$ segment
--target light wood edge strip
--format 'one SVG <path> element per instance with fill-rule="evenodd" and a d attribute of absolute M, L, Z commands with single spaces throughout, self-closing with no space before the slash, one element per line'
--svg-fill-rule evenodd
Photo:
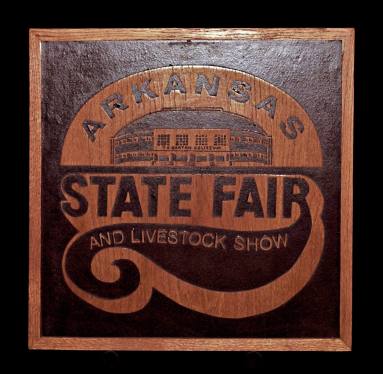
<path fill-rule="evenodd" d="M 40 336 L 40 315 L 41 311 L 40 304 L 41 267 L 41 253 L 40 249 L 41 235 L 41 100 L 41 73 L 40 42 L 39 38 L 36 34 L 31 32 L 29 40 L 30 46 L 29 66 L 30 82 L 29 90 L 30 94 L 29 102 L 30 118 L 30 130 L 29 189 L 29 293 L 29 327 L 28 331 L 29 345 Z"/>
<path fill-rule="evenodd" d="M 350 30 L 347 36 L 343 41 L 342 85 L 342 139 L 341 143 L 342 151 L 341 174 L 341 247 L 340 262 L 341 266 L 340 283 L 340 337 L 351 350 L 352 342 L 352 243 L 353 221 L 353 132 L 354 88 L 354 30 Z"/>
<path fill-rule="evenodd" d="M 340 29 L 30 29 L 30 169 L 29 280 L 29 327 L 28 340 L 30 349 L 71 349 L 94 350 L 102 349 L 125 350 L 302 350 L 345 351 L 351 350 L 352 338 L 352 196 L 353 128 L 353 96 L 354 29 Z M 40 233 L 41 229 L 41 83 L 41 66 L 40 45 L 41 41 L 131 40 L 150 39 L 288 39 L 343 40 L 342 89 L 342 139 L 341 202 L 342 206 L 341 227 L 341 284 L 340 307 L 340 339 L 194 339 L 144 338 L 55 338 L 41 337 L 40 325 L 41 311 L 40 305 L 41 263 Z"/>
<path fill-rule="evenodd" d="M 141 40 L 196 39 L 202 40 L 221 39 L 300 39 L 333 40 L 347 38 L 352 29 L 340 28 L 283 28 L 265 29 L 259 28 L 229 29 L 203 29 L 191 28 L 187 29 L 183 28 L 159 28 L 149 29 L 145 28 L 117 29 L 95 29 L 31 29 L 32 33 L 39 37 L 41 41 L 76 41 L 129 40 Z"/>
<path fill-rule="evenodd" d="M 31 348 L 36 349 L 70 350 L 74 349 L 87 350 L 117 350 L 136 351 L 140 350 L 151 351 L 248 351 L 350 351 L 349 347 L 340 339 L 258 339 L 206 338 L 115 338 L 50 338 L 47 337 L 34 340 Z"/>

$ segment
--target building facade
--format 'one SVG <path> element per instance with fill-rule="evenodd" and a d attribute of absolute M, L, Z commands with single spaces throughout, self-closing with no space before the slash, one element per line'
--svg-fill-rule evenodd
<path fill-rule="evenodd" d="M 196 129 L 174 128 L 159 128 L 161 129 L 131 131 L 123 135 L 117 136 L 111 139 L 111 160 L 113 164 L 132 163 L 139 166 L 155 165 L 160 166 L 209 166 L 256 165 L 272 165 L 272 137 L 252 131 L 227 129 L 201 128 Z"/>

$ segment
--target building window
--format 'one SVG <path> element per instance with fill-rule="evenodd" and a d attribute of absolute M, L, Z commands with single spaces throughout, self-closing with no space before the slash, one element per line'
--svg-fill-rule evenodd
<path fill-rule="evenodd" d="M 159 146 L 163 146 L 163 147 L 171 145 L 170 144 L 170 135 L 168 134 L 159 134 L 157 140 L 157 145 Z"/>
<path fill-rule="evenodd" d="M 208 145 L 208 140 L 207 135 L 196 135 L 195 144 L 197 146 L 204 146 Z"/>
<path fill-rule="evenodd" d="M 214 146 L 226 146 L 227 142 L 226 135 L 220 135 L 216 134 L 215 136 L 214 134 Z"/>
<path fill-rule="evenodd" d="M 186 134 L 179 134 L 181 135 L 176 135 L 176 146 L 187 146 L 188 144 L 188 135 Z"/>

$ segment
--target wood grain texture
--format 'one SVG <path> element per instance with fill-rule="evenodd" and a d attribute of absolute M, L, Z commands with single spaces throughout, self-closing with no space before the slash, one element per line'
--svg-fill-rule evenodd
<path fill-rule="evenodd" d="M 94 350 L 101 349 L 124 350 L 319 350 L 343 351 L 351 349 L 352 259 L 352 153 L 353 131 L 353 49 L 354 34 L 352 29 L 174 29 L 115 29 L 50 30 L 32 29 L 30 33 L 30 176 L 30 257 L 29 294 L 29 348 L 34 349 L 75 349 Z M 41 336 L 40 327 L 40 301 L 41 283 L 40 274 L 41 250 L 40 246 L 41 212 L 41 70 L 40 42 L 45 41 L 81 41 L 104 40 L 149 40 L 181 39 L 237 39 L 272 40 L 297 39 L 312 40 L 341 40 L 343 45 L 342 90 L 342 178 L 341 255 L 340 339 L 236 339 L 128 338 L 50 338 Z"/>
<path fill-rule="evenodd" d="M 267 312 L 284 304 L 303 288 L 309 280 L 317 267 L 323 250 L 324 234 L 323 224 L 320 218 L 323 205 L 323 198 L 319 190 L 312 181 L 306 180 L 310 187 L 310 193 L 307 199 L 309 205 L 312 209 L 312 230 L 304 249 L 295 263 L 288 271 L 273 281 L 257 288 L 243 291 L 233 291 L 229 292 L 206 289 L 180 279 L 164 270 L 149 259 L 134 251 L 116 247 L 105 249 L 97 253 L 92 260 L 92 272 L 96 278 L 106 282 L 112 282 L 119 279 L 119 272 L 113 264 L 118 260 L 127 259 L 133 262 L 140 271 L 140 284 L 134 292 L 124 297 L 113 299 L 100 298 L 79 288 L 68 276 L 65 261 L 68 251 L 71 247 L 71 243 L 69 243 L 64 255 L 63 271 L 66 282 L 72 291 L 81 298 L 92 305 L 102 310 L 112 313 L 130 313 L 142 309 L 150 300 L 153 288 L 177 303 L 201 313 L 223 318 L 243 318 Z M 209 227 L 229 225 L 233 218 L 231 214 L 227 213 L 219 218 L 223 223 L 215 223 L 211 220 L 204 225 Z M 202 201 L 210 200 L 209 189 L 205 187 L 205 191 L 193 188 Z M 200 186 L 209 186 L 208 179 L 212 175 L 204 175 L 204 181 Z M 91 219 L 84 220 L 94 223 L 98 220 L 95 213 Z M 272 224 L 280 225 L 278 217 Z M 165 214 L 163 219 L 160 215 L 159 219 L 162 223 L 166 218 Z M 200 223 L 201 219 L 190 217 Z M 294 215 L 299 217 L 298 208 Z M 177 218 L 176 223 L 184 220 Z M 79 226 L 87 225 L 85 221 Z M 234 221 L 231 225 L 239 224 Z M 147 217 L 143 219 L 150 222 Z M 106 221 L 101 227 L 107 225 Z M 257 223 L 253 229 L 257 229 Z M 125 217 L 125 221 L 129 218 Z"/>
<path fill-rule="evenodd" d="M 133 351 L 137 350 L 156 351 L 348 351 L 349 347 L 340 339 L 232 339 L 202 339 L 192 338 L 188 339 L 178 338 L 79 338 L 54 338 L 42 337 L 33 341 L 33 349 L 40 349 L 67 350 L 100 350 L 100 346 L 105 350 L 120 350 Z"/>
<path fill-rule="evenodd" d="M 241 157 L 245 159 L 243 146 L 252 156 L 258 145 L 246 143 L 251 135 L 265 132 L 273 141 L 273 153 L 271 165 L 266 165 L 259 161 L 232 161 L 233 167 L 226 162 L 228 168 L 257 166 L 268 167 L 322 167 L 322 155 L 316 129 L 305 111 L 285 93 L 255 77 L 229 69 L 206 66 L 173 66 L 146 71 L 123 79 L 110 85 L 96 94 L 81 108 L 67 131 L 62 152 L 61 163 L 66 166 L 110 166 L 110 140 L 121 131 L 135 129 L 134 121 L 142 117 L 147 130 L 147 115 L 160 112 L 168 114 L 167 128 L 157 131 L 155 122 L 154 132 L 145 132 L 145 146 L 143 136 L 136 131 L 124 153 L 135 157 L 134 166 L 151 166 L 161 164 L 154 156 L 168 158 L 187 157 L 204 154 L 206 158 L 222 156 L 223 161 L 213 163 L 223 166 L 228 158 L 239 154 L 232 149 L 238 144 L 242 147 Z M 151 299 L 152 289 L 156 289 L 178 304 L 201 313 L 223 318 L 244 318 L 264 313 L 283 305 L 305 286 L 316 269 L 322 252 L 324 240 L 324 230 L 321 218 L 324 198 L 311 180 L 305 179 L 310 193 L 306 196 L 311 213 L 312 231 L 305 247 L 294 265 L 274 281 L 257 288 L 240 291 L 209 290 L 187 281 L 180 280 L 140 254 L 120 248 L 104 249 L 92 259 L 92 265 L 97 257 L 97 278 L 105 282 L 118 281 L 120 275 L 112 264 L 123 259 L 132 261 L 140 271 L 140 284 L 133 294 L 112 300 L 107 300 L 83 291 L 69 277 L 65 262 L 72 245 L 68 245 L 64 255 L 63 269 L 65 281 L 76 295 L 99 309 L 113 313 L 130 313 L 142 309 Z M 147 187 L 142 184 L 140 175 L 132 175 L 143 215 L 129 212 L 115 216 L 111 210 L 114 205 L 113 198 L 119 194 L 112 185 L 108 190 L 108 212 L 100 217 L 97 210 L 98 189 L 88 181 L 89 188 L 81 188 L 80 192 L 89 203 L 88 211 L 79 217 L 65 214 L 66 218 L 83 234 L 95 227 L 103 227 L 114 224 L 139 224 L 171 225 L 175 231 L 180 224 L 191 230 L 196 226 L 229 230 L 250 231 L 254 237 L 256 232 L 291 227 L 282 213 L 282 206 L 278 207 L 278 214 L 274 218 L 235 215 L 235 201 L 227 202 L 223 214 L 212 217 L 215 176 L 209 174 L 209 164 L 199 174 L 182 176 L 190 179 L 191 185 L 187 191 L 190 195 L 191 216 L 174 216 L 168 207 L 172 198 L 169 189 L 169 176 L 165 186 L 161 188 L 157 215 L 149 216 L 147 205 Z M 221 124 L 214 115 L 211 120 L 215 137 L 225 136 L 225 146 L 215 146 L 210 134 L 209 151 L 194 150 L 196 131 L 200 134 L 207 134 L 197 116 L 194 123 L 186 121 L 185 108 L 197 109 L 199 117 L 206 113 L 221 111 L 237 116 L 223 131 L 213 127 Z M 304 131 L 294 139 L 287 138 L 279 124 L 289 122 L 289 118 L 295 118 L 304 123 Z M 195 92 L 197 77 L 202 75 L 211 81 L 219 77 L 219 85 L 213 96 L 206 91 Z M 144 82 L 150 82 L 152 97 L 141 98 L 137 104 L 135 95 L 120 95 L 129 91 L 131 87 L 141 87 Z M 263 102 L 270 97 L 275 97 L 280 106 L 273 114 L 253 104 Z M 239 118 L 249 120 L 245 132 L 246 136 L 238 140 L 229 133 L 237 130 Z M 265 206 L 267 191 L 267 178 L 257 175 L 257 189 Z M 90 122 L 106 124 L 90 136 L 82 124 Z M 113 97 L 113 104 L 119 96 L 118 108 L 100 110 L 100 103 L 108 102 Z M 278 201 L 282 202 L 284 194 L 284 179 L 278 177 Z M 241 177 L 236 176 L 235 196 L 240 196 L 242 189 Z M 177 144 L 175 131 L 178 137 L 187 136 L 186 148 Z M 168 143 L 165 149 L 159 146 L 160 136 L 168 136 Z M 183 115 L 176 121 L 171 121 L 169 115 L 175 111 Z M 167 161 L 161 161 L 171 174 L 173 170 Z M 195 167 L 202 167 L 194 161 L 189 161 Z M 136 161 L 139 154 L 146 161 Z M 63 190 L 68 201 L 72 198 Z M 187 127 L 199 124 L 197 129 Z M 172 82 L 178 88 L 173 91 Z M 128 248 L 135 249 L 133 242 Z M 183 160 L 177 163 L 186 166 Z M 183 245 L 179 241 L 176 249 Z M 303 180 L 304 176 L 294 175 Z M 268 140 L 263 138 L 256 141 Z"/>
<path fill-rule="evenodd" d="M 106 87 L 91 98 L 79 111 L 72 122 L 66 135 L 62 152 L 61 165 L 93 165 L 102 166 L 110 165 L 110 140 L 119 131 L 128 124 L 149 114 L 161 111 L 179 111 L 187 109 L 198 110 L 219 110 L 248 119 L 254 123 L 262 123 L 262 129 L 272 137 L 273 147 L 272 165 L 264 165 L 260 163 L 242 162 L 239 166 L 247 166 L 302 167 L 322 167 L 322 155 L 317 132 L 314 125 L 305 111 L 295 100 L 276 87 L 254 76 L 231 69 L 207 66 L 173 66 L 158 69 L 154 69 L 131 75 Z M 202 74 L 212 81 L 213 77 L 220 77 L 218 92 L 214 96 L 208 95 L 205 90 L 200 94 L 195 94 L 196 78 Z M 279 126 L 281 122 L 287 124 L 289 118 L 297 118 L 305 124 L 304 130 L 293 142 L 285 136 Z M 120 92 L 127 93 L 122 97 L 123 103 L 127 108 L 123 110 L 113 110 L 113 119 L 109 117 L 100 107 L 100 103 L 107 101 L 114 94 Z M 250 98 L 245 102 L 240 102 L 228 99 L 228 93 L 233 92 L 232 87 L 233 82 L 245 82 L 251 88 L 248 94 Z M 145 82 L 150 82 L 150 88 L 158 96 L 152 99 L 145 98 L 137 104 L 131 92 L 131 85 L 140 87 Z M 182 94 L 173 91 L 167 95 L 163 94 L 171 76 L 177 76 L 183 82 L 186 92 Z M 82 125 L 87 119 L 106 125 L 96 133 L 94 140 L 90 140 Z M 269 97 L 274 97 L 279 106 L 272 118 L 267 110 L 256 108 L 255 104 L 261 103 Z M 135 162 L 136 166 L 150 166 L 152 162 Z M 88 152 L 82 152 L 86 145 Z"/>
<path fill-rule="evenodd" d="M 213 29 L 193 28 L 189 29 L 175 28 L 167 28 L 147 29 L 143 28 L 135 29 L 98 29 L 32 29 L 31 32 L 37 36 L 41 41 L 84 41 L 107 40 L 140 40 L 195 39 L 207 40 L 216 39 L 244 39 L 277 40 L 290 39 L 335 40 L 342 40 L 347 38 L 353 29 L 339 28 L 311 28 L 285 29 L 281 28 L 267 29 Z"/>
<path fill-rule="evenodd" d="M 342 149 L 341 184 L 341 267 L 340 322 L 340 337 L 351 350 L 352 344 L 352 244 L 353 222 L 353 117 L 354 113 L 353 109 L 354 97 L 354 33 L 352 29 L 343 42 L 342 90 Z"/>
<path fill-rule="evenodd" d="M 40 338 L 41 308 L 41 207 L 41 108 L 41 69 L 40 40 L 36 33 L 30 32 L 30 105 L 29 109 L 30 117 L 30 154 L 29 203 L 29 346 L 32 347 L 35 340 Z"/>

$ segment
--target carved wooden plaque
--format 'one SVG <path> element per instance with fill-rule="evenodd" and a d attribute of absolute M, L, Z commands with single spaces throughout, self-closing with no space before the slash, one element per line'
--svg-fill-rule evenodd
<path fill-rule="evenodd" d="M 66 349 L 185 350 L 351 350 L 352 121 L 353 95 L 353 29 L 241 30 L 111 29 L 107 30 L 30 30 L 31 123 L 30 174 L 30 294 L 29 339 L 31 348 Z"/>

